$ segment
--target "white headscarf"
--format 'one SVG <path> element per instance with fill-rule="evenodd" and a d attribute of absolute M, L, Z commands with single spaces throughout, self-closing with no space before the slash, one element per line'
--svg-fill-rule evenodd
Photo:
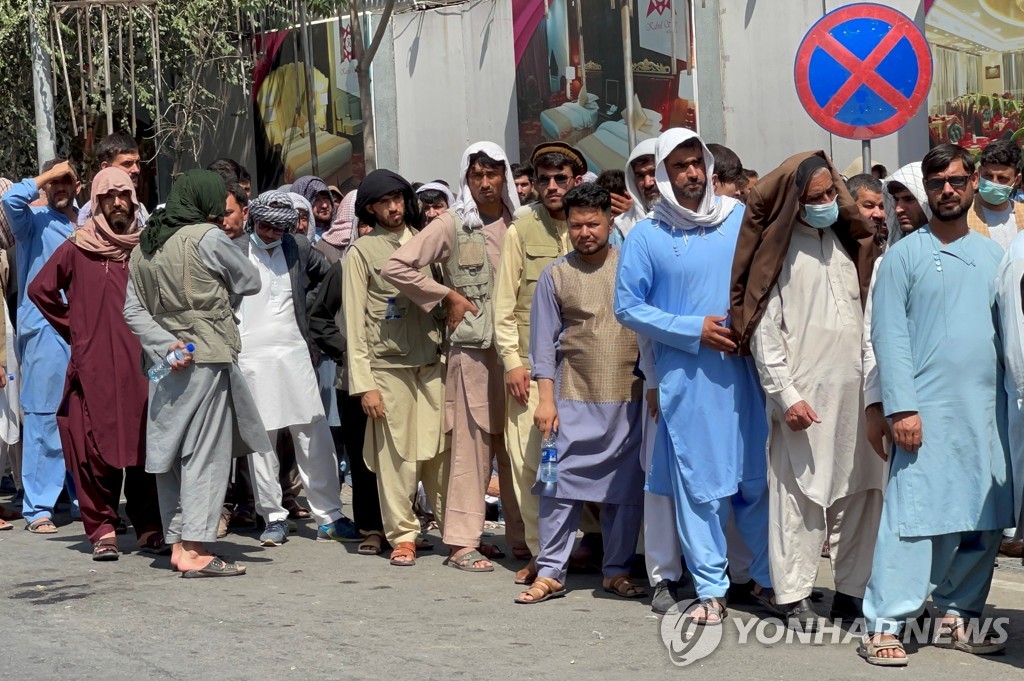
<path fill-rule="evenodd" d="M 662 133 L 657 140 L 655 152 L 656 170 L 654 175 L 662 197 L 653 210 L 653 217 L 675 227 L 697 226 L 702 227 L 712 227 L 721 224 L 739 204 L 734 198 L 715 195 L 712 179 L 714 171 L 714 158 L 701 138 L 693 131 L 683 128 L 672 128 Z M 681 206 L 676 199 L 672 183 L 669 178 L 665 165 L 666 158 L 675 148 L 687 141 L 696 138 L 701 144 L 706 172 L 706 185 L 705 192 L 697 211 L 692 211 Z"/>
<path fill-rule="evenodd" d="M 453 207 L 455 204 L 455 198 L 450 189 L 445 185 L 439 182 L 430 182 L 422 185 L 416 192 L 417 195 L 425 191 L 432 190 L 441 192 L 445 195 L 449 208 Z"/>
<path fill-rule="evenodd" d="M 882 181 L 883 187 L 883 202 L 889 234 L 889 245 L 891 246 L 901 239 L 904 235 L 899 225 L 899 221 L 895 213 L 895 202 L 889 191 L 889 182 L 895 182 L 905 186 L 918 201 L 929 221 L 932 215 L 925 188 L 921 162 L 913 162 L 898 169 Z"/>
<path fill-rule="evenodd" d="M 624 170 L 626 188 L 633 202 L 629 210 L 615 218 L 614 223 L 624 238 L 628 235 L 634 225 L 646 217 L 652 207 L 648 205 L 643 193 L 639 188 L 636 182 L 636 178 L 632 168 L 632 163 L 643 156 L 654 156 L 658 138 L 649 138 L 638 143 L 631 153 L 625 165 Z"/>
<path fill-rule="evenodd" d="M 297 211 L 301 209 L 306 211 L 308 218 L 308 223 L 306 233 L 308 239 L 312 240 L 315 234 L 316 224 L 311 205 L 309 201 L 302 195 L 294 192 L 289 191 L 288 195 L 292 202 L 294 209 Z"/>
<path fill-rule="evenodd" d="M 506 180 L 502 200 L 510 214 L 514 213 L 520 206 L 510 165 L 507 156 L 501 147 L 491 142 L 477 142 L 465 150 L 460 166 L 460 190 L 455 209 L 464 224 L 471 228 L 483 227 L 483 223 L 467 182 L 467 175 L 469 168 L 469 160 L 472 155 L 483 151 L 488 157 L 504 163 Z"/>

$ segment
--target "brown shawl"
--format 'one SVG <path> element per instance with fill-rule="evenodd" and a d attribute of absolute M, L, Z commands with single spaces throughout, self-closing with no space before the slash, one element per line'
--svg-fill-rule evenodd
<path fill-rule="evenodd" d="M 731 279 L 730 304 L 731 325 L 736 335 L 740 354 L 749 354 L 749 342 L 767 304 L 770 291 L 777 281 L 790 245 L 793 227 L 799 214 L 801 189 L 796 184 L 796 172 L 802 162 L 816 154 L 822 157 L 831 171 L 839 205 L 839 219 L 832 229 L 855 264 L 860 282 L 862 305 L 866 302 L 873 265 L 880 252 L 874 240 L 874 227 L 864 220 L 838 172 L 824 151 L 812 151 L 794 155 L 759 181 L 749 194 L 735 253 Z"/>

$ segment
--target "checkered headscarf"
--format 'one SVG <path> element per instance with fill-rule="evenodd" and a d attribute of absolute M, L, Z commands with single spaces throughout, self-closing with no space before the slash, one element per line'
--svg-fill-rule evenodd
<path fill-rule="evenodd" d="M 251 232 L 259 222 L 266 222 L 277 228 L 290 232 L 294 231 L 298 218 L 298 214 L 289 195 L 278 191 L 271 190 L 262 193 L 249 204 L 249 217 L 246 229 Z"/>

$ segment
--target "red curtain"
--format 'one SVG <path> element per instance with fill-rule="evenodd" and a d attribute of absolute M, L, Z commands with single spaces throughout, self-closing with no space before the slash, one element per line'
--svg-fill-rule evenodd
<path fill-rule="evenodd" d="M 538 26 L 544 17 L 545 0 L 512 0 L 515 55 L 516 64 L 519 64 Z"/>

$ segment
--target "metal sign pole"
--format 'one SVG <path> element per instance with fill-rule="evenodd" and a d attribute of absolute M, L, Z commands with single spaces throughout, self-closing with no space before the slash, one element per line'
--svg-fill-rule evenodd
<path fill-rule="evenodd" d="M 870 140 L 862 140 L 862 163 L 863 167 L 862 172 L 864 173 L 871 174 L 871 144 Z"/>

